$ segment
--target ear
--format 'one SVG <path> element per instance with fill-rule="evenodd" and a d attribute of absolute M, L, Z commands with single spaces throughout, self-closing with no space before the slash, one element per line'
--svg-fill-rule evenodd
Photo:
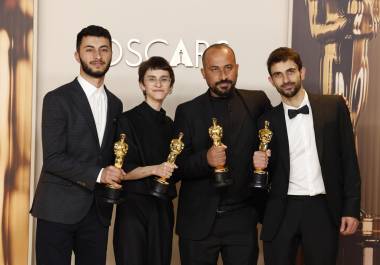
<path fill-rule="evenodd" d="M 146 90 L 146 89 L 143 83 L 141 82 L 139 82 L 139 86 L 142 92 L 144 93 Z"/>
<path fill-rule="evenodd" d="M 305 67 L 302 67 L 300 71 L 301 79 L 303 81 L 305 79 L 306 69 Z"/>
<path fill-rule="evenodd" d="M 74 56 L 77 62 L 80 63 L 80 57 L 78 51 L 75 51 Z"/>
<path fill-rule="evenodd" d="M 274 82 L 271 76 L 268 76 L 268 80 L 272 85 L 273 86 L 274 86 Z"/>
<path fill-rule="evenodd" d="M 204 68 L 201 68 L 201 72 L 204 79 L 205 79 L 205 72 Z"/>

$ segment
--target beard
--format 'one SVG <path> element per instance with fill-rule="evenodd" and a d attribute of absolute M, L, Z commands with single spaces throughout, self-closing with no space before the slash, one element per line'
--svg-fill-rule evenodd
<path fill-rule="evenodd" d="M 230 96 L 235 88 L 235 86 L 236 82 L 226 79 L 227 80 L 222 80 L 215 83 L 214 86 L 209 86 L 212 92 L 218 96 L 224 98 L 226 98 Z M 221 88 L 221 86 L 228 86 L 228 88 Z"/>
<path fill-rule="evenodd" d="M 301 88 L 301 82 L 290 82 L 283 84 L 281 87 L 277 88 L 278 92 L 283 96 L 287 98 L 291 98 L 295 96 L 300 90 Z M 280 89 L 283 87 L 290 86 L 288 85 L 292 85 L 294 86 L 293 89 L 287 91 L 284 89 Z"/>
<path fill-rule="evenodd" d="M 92 77 L 97 78 L 101 78 L 105 76 L 105 75 L 108 71 L 110 67 L 111 61 L 107 64 L 104 70 L 102 70 L 94 71 L 87 63 L 83 62 L 81 58 L 80 59 L 80 63 L 83 70 L 86 74 Z M 103 63 L 104 63 L 104 61 L 100 61 Z"/>

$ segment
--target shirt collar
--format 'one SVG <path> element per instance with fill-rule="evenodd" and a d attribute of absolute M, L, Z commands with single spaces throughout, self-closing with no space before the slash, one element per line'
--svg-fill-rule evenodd
<path fill-rule="evenodd" d="M 287 113 L 289 109 L 296 109 L 300 108 L 305 105 L 307 105 L 310 109 L 310 104 L 307 92 L 305 91 L 303 100 L 302 101 L 300 105 L 298 106 L 300 107 L 294 107 L 289 105 L 284 102 L 281 103 L 283 103 L 283 107 L 286 114 Z"/>
<path fill-rule="evenodd" d="M 96 93 L 100 93 L 104 94 L 105 92 L 104 88 L 104 84 L 102 84 L 98 89 L 97 87 L 93 85 L 85 79 L 80 75 L 79 75 L 77 79 L 85 93 L 88 99 Z"/>

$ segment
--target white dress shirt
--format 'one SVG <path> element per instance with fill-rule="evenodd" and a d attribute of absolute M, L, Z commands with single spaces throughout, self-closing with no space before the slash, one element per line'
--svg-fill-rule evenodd
<path fill-rule="evenodd" d="M 82 88 L 85 93 L 91 108 L 96 127 L 98 137 L 99 145 L 101 147 L 103 139 L 107 118 L 107 108 L 108 106 L 106 93 L 104 89 L 104 84 L 98 88 L 93 85 L 79 75 L 78 80 Z M 100 183 L 100 179 L 103 168 L 99 173 L 97 178 L 97 182 Z"/>
<path fill-rule="evenodd" d="M 307 195 L 312 196 L 326 193 L 321 171 L 316 145 L 312 111 L 311 108 L 307 93 L 306 92 L 303 100 L 299 107 L 300 108 L 307 104 L 309 110 L 309 114 L 299 114 L 291 120 L 288 115 L 288 109 L 298 109 L 283 103 L 289 146 L 290 170 L 288 193 L 288 195 Z"/>

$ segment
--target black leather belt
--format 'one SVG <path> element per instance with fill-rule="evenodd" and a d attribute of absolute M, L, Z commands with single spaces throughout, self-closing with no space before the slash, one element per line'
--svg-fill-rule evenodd
<path fill-rule="evenodd" d="M 317 199 L 321 199 L 326 197 L 326 194 L 318 194 L 313 196 L 305 195 L 287 195 L 288 200 L 289 199 L 296 200 L 306 200 Z"/>
<path fill-rule="evenodd" d="M 248 201 L 242 201 L 244 202 L 228 205 L 224 205 L 218 206 L 216 210 L 216 214 L 219 216 L 224 214 L 230 212 L 247 207 L 251 206 L 250 202 Z"/>

